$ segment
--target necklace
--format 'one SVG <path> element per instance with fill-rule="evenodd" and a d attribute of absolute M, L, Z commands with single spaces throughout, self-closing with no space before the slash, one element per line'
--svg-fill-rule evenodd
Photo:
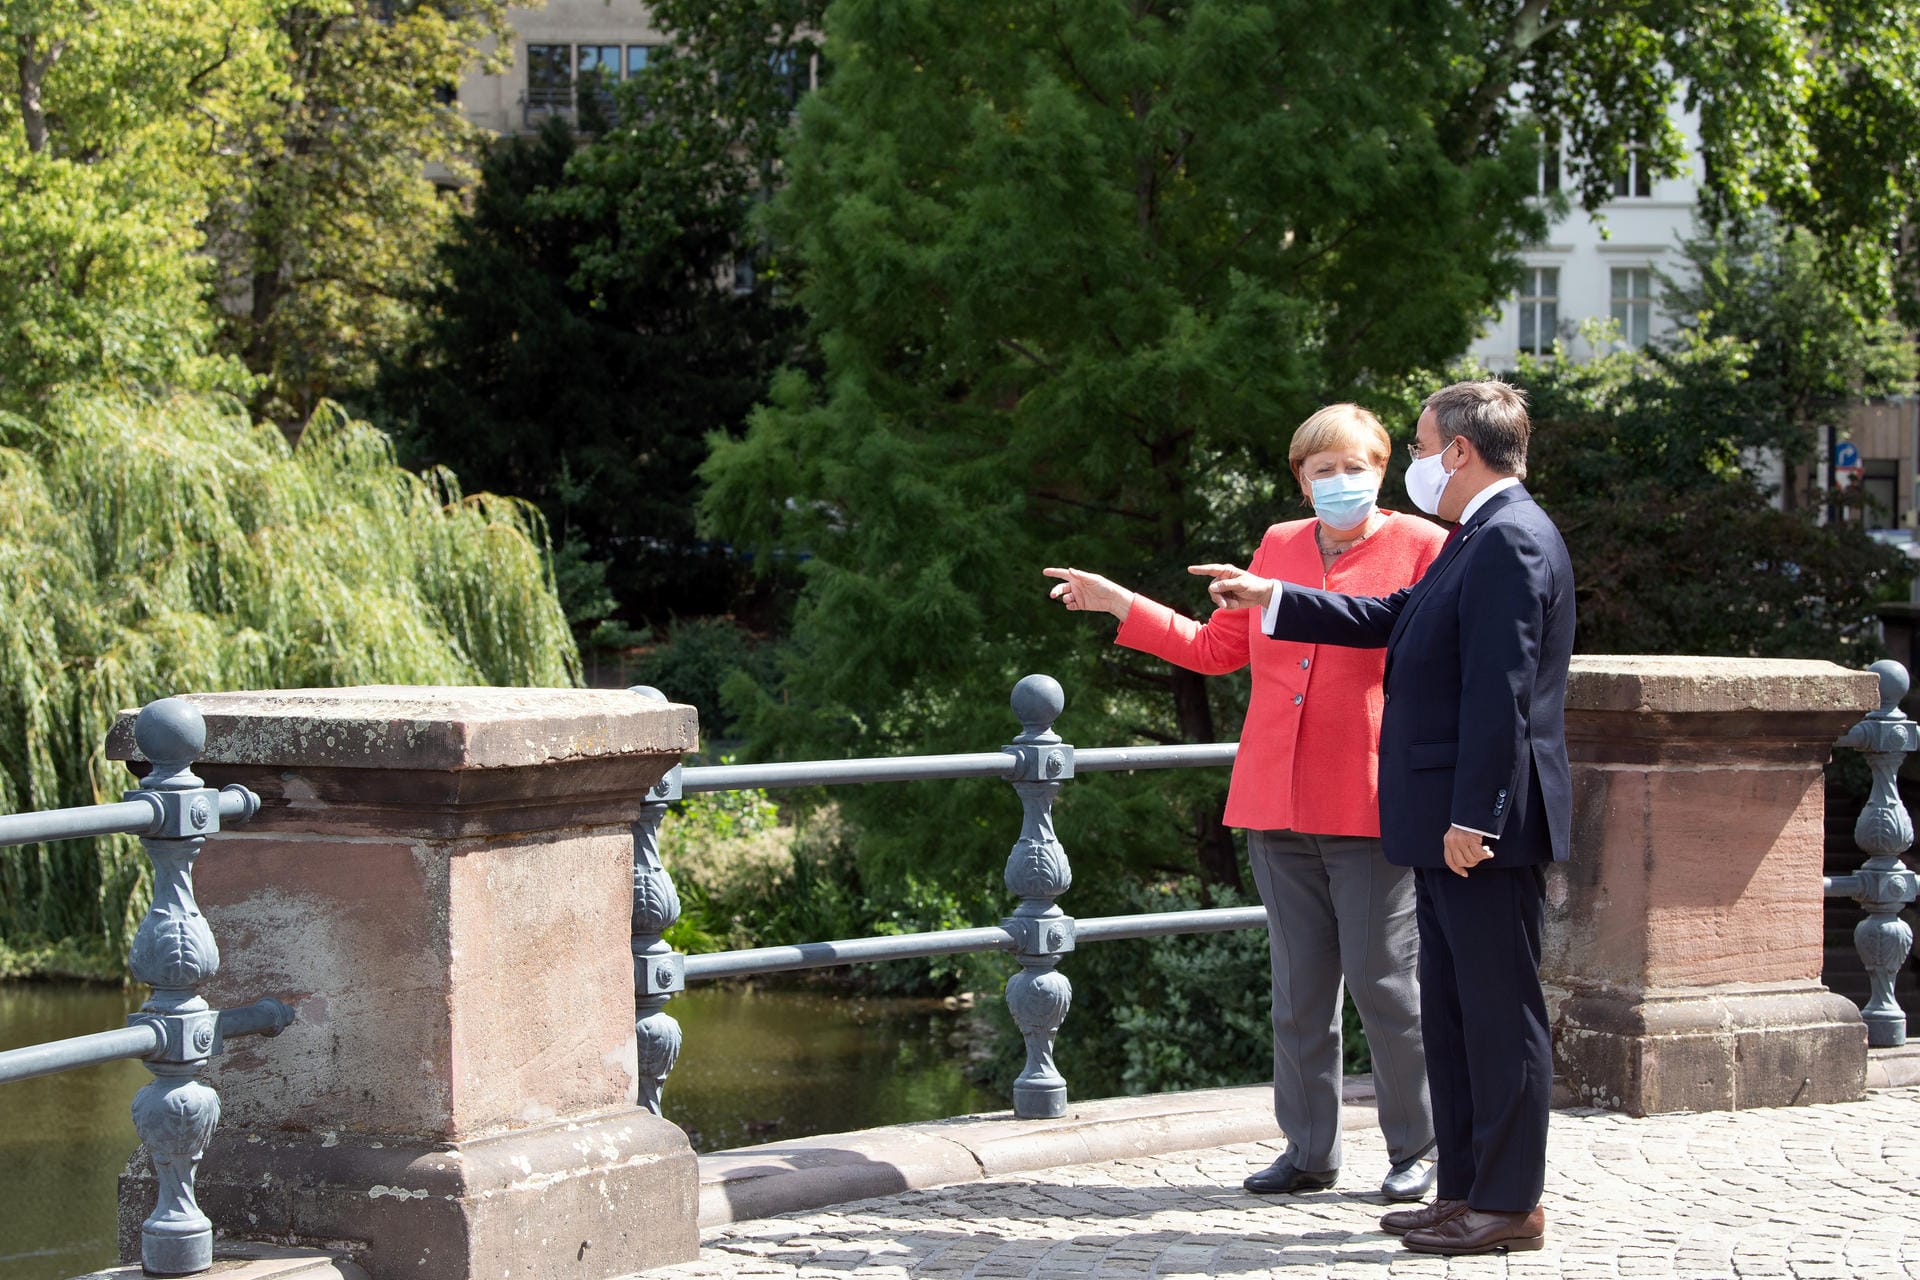
<path fill-rule="evenodd" d="M 1363 533 L 1343 544 L 1330 545 L 1324 533 L 1324 526 L 1316 525 L 1315 532 L 1317 546 L 1323 556 L 1334 557 L 1348 552 L 1372 535 L 1371 531 Z"/>

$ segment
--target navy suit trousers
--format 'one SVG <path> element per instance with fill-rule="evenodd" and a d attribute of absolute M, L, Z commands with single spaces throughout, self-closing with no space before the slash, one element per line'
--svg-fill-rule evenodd
<path fill-rule="evenodd" d="M 1544 868 L 1538 864 L 1503 868 L 1483 862 L 1464 878 L 1445 868 L 1416 867 L 1420 995 L 1428 1077 L 1438 1151 L 1438 1198 L 1466 1200 L 1474 1209 L 1499 1212 L 1530 1212 L 1542 1196 L 1553 1065 L 1547 1011 L 1539 978 L 1545 879 Z"/>

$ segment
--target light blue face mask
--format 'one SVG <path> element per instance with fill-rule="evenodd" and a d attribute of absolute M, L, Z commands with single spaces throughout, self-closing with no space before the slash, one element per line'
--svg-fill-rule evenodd
<path fill-rule="evenodd" d="M 1344 474 L 1311 480 L 1312 502 L 1317 516 L 1330 527 L 1341 530 L 1351 529 L 1363 523 L 1374 511 L 1380 484 L 1379 476 L 1371 471 L 1355 474 Z"/>

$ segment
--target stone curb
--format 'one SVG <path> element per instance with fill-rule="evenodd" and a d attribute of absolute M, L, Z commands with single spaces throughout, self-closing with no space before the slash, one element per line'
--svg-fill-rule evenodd
<path fill-rule="evenodd" d="M 1074 1105 L 1063 1118 L 1024 1121 L 1004 1112 L 790 1140 L 699 1156 L 701 1229 L 910 1190 L 975 1181 L 1044 1168 L 1278 1139 L 1269 1085 L 1094 1100 Z M 1344 1087 L 1343 1128 L 1374 1124 L 1372 1081 L 1365 1076 L 1348 1078 Z"/>
<path fill-rule="evenodd" d="M 197 1274 L 224 1280 L 329 1280 L 368 1280 L 367 1272 L 342 1256 L 320 1250 L 282 1247 L 216 1239 L 212 1269 Z M 140 1280 L 146 1274 L 140 1265 L 134 1264 L 92 1272 L 75 1280 Z"/>

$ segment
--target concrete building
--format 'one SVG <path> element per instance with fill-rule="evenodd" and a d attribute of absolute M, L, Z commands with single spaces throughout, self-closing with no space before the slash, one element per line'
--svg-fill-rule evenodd
<path fill-rule="evenodd" d="M 647 7 L 638 0 L 549 0 L 543 8 L 510 9 L 514 46 L 512 63 L 501 75 L 486 74 L 475 64 L 458 89 L 461 107 L 471 121 L 498 134 L 531 133 L 551 114 L 573 119 L 584 94 L 610 95 L 612 86 L 641 68 L 666 38 L 652 26 Z"/>

